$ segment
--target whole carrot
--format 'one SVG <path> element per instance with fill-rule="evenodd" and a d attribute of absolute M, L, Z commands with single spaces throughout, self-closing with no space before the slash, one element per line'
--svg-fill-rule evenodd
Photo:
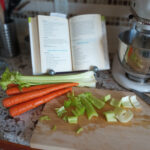
<path fill-rule="evenodd" d="M 65 88 L 69 87 L 76 86 L 79 84 L 77 83 L 62 83 L 62 84 L 51 86 L 53 87 L 49 87 L 47 88 L 38 90 L 25 93 L 20 93 L 22 94 L 12 96 L 4 99 L 3 102 L 2 101 L 4 107 L 10 107 L 17 104 L 22 103 L 26 101 L 28 101 L 32 99 L 40 97 L 44 95 L 46 95 L 54 91 Z"/>
<path fill-rule="evenodd" d="M 6 94 L 10 96 L 13 95 L 19 94 L 20 93 L 24 93 L 36 90 L 41 89 L 42 89 L 56 85 L 58 84 L 45 84 L 43 85 L 36 85 L 29 87 L 25 87 L 21 89 L 18 88 L 18 86 L 13 87 L 9 88 L 6 90 Z"/>
<path fill-rule="evenodd" d="M 10 84 L 6 87 L 9 88 L 16 87 L 18 85 L 16 84 Z"/>
<path fill-rule="evenodd" d="M 49 101 L 68 92 L 72 90 L 71 86 L 70 88 L 66 88 L 64 89 L 58 90 L 47 95 L 37 98 L 27 102 L 25 102 L 21 104 L 19 104 L 10 108 L 9 111 L 10 115 L 14 117 L 15 116 L 19 115 L 25 112 L 27 112 L 27 111 L 37 107 L 38 106 L 48 102 Z"/>

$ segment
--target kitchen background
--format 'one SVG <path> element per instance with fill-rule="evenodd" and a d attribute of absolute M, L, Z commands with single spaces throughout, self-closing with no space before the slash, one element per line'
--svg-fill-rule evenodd
<path fill-rule="evenodd" d="M 15 20 L 20 49 L 22 54 L 14 58 L 8 59 L 6 60 L 10 68 L 14 70 L 17 70 L 22 73 L 29 75 L 31 72 L 31 66 L 29 58 L 30 48 L 28 36 L 29 32 L 28 31 L 28 17 L 33 16 L 40 14 L 47 14 L 47 15 L 51 12 L 61 12 L 66 13 L 70 15 L 84 14 L 89 13 L 100 13 L 106 17 L 108 45 L 110 54 L 117 52 L 118 42 L 118 34 L 123 31 L 129 28 L 129 20 L 128 18 L 130 14 L 130 0 L 22 0 L 19 5 L 27 4 L 19 10 L 15 10 L 12 15 L 13 19 Z M 34 110 L 35 111 L 30 111 L 14 119 L 9 116 L 7 110 L 0 106 L 0 131 L 1 129 L 0 135 L 0 139 L 4 139 L 9 141 L 26 145 L 29 145 L 29 141 L 34 128 L 38 118 L 39 118 L 42 109 L 42 105 Z M 114 81 L 110 73 L 111 71 L 101 72 L 98 86 L 103 88 L 116 89 L 120 90 L 122 88 L 117 85 Z M 5 96 L 1 89 L 1 99 Z"/>
<path fill-rule="evenodd" d="M 129 28 L 129 15 L 131 14 L 130 10 L 130 6 L 131 0 L 22 0 L 19 5 L 23 4 L 25 6 L 18 10 L 14 11 L 12 17 L 14 18 L 16 25 L 20 47 L 26 47 L 28 52 L 29 50 L 29 45 L 27 35 L 28 37 L 28 22 L 27 18 L 30 16 L 34 16 L 40 14 L 48 15 L 51 12 L 59 12 L 66 13 L 70 15 L 84 14 L 93 13 L 98 13 L 103 15 L 106 17 L 108 45 L 109 51 L 111 53 L 113 53 L 117 51 L 118 43 L 118 35 L 120 32 L 125 30 Z"/>

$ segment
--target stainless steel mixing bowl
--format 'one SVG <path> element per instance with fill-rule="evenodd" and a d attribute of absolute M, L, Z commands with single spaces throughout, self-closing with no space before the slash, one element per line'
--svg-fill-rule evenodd
<path fill-rule="evenodd" d="M 150 78 L 150 34 L 144 30 L 140 31 L 140 32 L 134 28 L 133 29 L 120 33 L 119 38 L 119 42 L 118 57 L 121 64 L 125 70 L 125 71 L 131 75 L 135 76 L 139 78 L 147 79 Z"/>

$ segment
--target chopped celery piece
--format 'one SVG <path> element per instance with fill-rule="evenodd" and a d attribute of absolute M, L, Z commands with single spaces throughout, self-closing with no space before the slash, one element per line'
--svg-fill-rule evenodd
<path fill-rule="evenodd" d="M 137 100 L 135 95 L 133 96 L 131 96 L 130 99 L 131 103 L 135 108 L 139 109 L 143 108 L 142 107 L 138 100 Z"/>
<path fill-rule="evenodd" d="M 111 99 L 111 95 L 109 94 L 103 97 L 104 102 L 106 102 L 110 100 Z"/>
<path fill-rule="evenodd" d="M 76 116 L 69 116 L 68 119 L 68 123 L 73 124 L 77 124 L 78 122 L 78 117 Z"/>
<path fill-rule="evenodd" d="M 42 116 L 40 117 L 40 121 L 47 120 L 51 120 L 49 116 L 45 115 L 46 116 Z"/>
<path fill-rule="evenodd" d="M 116 115 L 116 117 L 120 122 L 125 123 L 129 122 L 133 117 L 133 112 L 131 110 L 127 110 L 126 112 L 119 115 L 120 114 Z"/>
<path fill-rule="evenodd" d="M 88 99 L 97 109 L 100 109 L 104 107 L 105 103 L 106 102 L 101 101 L 103 100 L 97 99 L 97 98 L 93 96 L 89 96 Z"/>
<path fill-rule="evenodd" d="M 83 93 L 78 95 L 79 98 L 89 98 L 87 97 L 91 96 L 93 95 L 89 92 L 85 92 Z"/>
<path fill-rule="evenodd" d="M 68 116 L 65 115 L 63 118 L 63 119 L 66 123 L 68 120 Z"/>
<path fill-rule="evenodd" d="M 65 101 L 64 102 L 64 107 L 67 108 L 71 106 L 71 100 L 70 99 Z"/>
<path fill-rule="evenodd" d="M 77 108 L 78 105 L 82 105 L 81 101 L 79 97 L 74 97 L 71 101 L 71 106 L 76 106 Z"/>
<path fill-rule="evenodd" d="M 67 97 L 70 98 L 72 96 L 70 92 L 68 94 L 67 92 Z"/>
<path fill-rule="evenodd" d="M 118 116 L 122 115 L 126 113 L 126 110 L 122 108 L 118 107 L 116 107 L 114 111 L 115 115 Z"/>
<path fill-rule="evenodd" d="M 83 131 L 83 128 L 79 128 L 76 132 L 78 134 Z"/>
<path fill-rule="evenodd" d="M 56 126 L 55 124 L 52 128 L 53 131 L 56 131 Z"/>
<path fill-rule="evenodd" d="M 80 105 L 76 107 L 74 111 L 73 109 L 72 112 L 75 116 L 79 116 L 83 115 L 85 111 L 85 107 L 82 105 Z"/>
<path fill-rule="evenodd" d="M 96 116 L 94 117 L 98 117 L 98 114 L 95 110 L 91 103 L 83 97 L 82 99 L 81 97 L 81 101 L 82 103 L 85 107 L 86 113 L 88 117 L 89 121 L 92 117 Z"/>
<path fill-rule="evenodd" d="M 108 112 L 104 112 L 104 114 L 106 118 L 107 121 L 110 122 L 117 122 L 117 120 L 115 116 L 115 113 L 112 111 L 106 111 Z"/>
<path fill-rule="evenodd" d="M 63 106 L 59 108 L 57 108 L 55 109 L 58 117 L 62 117 L 63 114 L 67 112 L 68 111 L 66 111 L 64 106 Z"/>
<path fill-rule="evenodd" d="M 112 98 L 110 102 L 110 106 L 111 105 L 115 107 L 120 107 L 121 105 L 121 101 L 117 100 L 113 98 Z"/>
<path fill-rule="evenodd" d="M 67 97 L 70 98 L 74 97 L 74 91 L 70 92 L 72 93 L 67 93 Z"/>
<path fill-rule="evenodd" d="M 129 96 L 124 96 L 126 97 L 122 97 L 121 100 L 121 105 L 125 108 L 133 108 L 133 107 L 130 101 Z"/>

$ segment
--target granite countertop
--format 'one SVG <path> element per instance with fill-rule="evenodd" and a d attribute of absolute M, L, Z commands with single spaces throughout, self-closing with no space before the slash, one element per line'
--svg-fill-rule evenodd
<path fill-rule="evenodd" d="M 8 113 L 8 110 L 2 106 L 2 103 L 0 103 L 0 139 L 6 140 L 12 142 L 21 144 L 25 145 L 29 145 L 29 143 L 33 130 L 35 127 L 38 119 L 41 113 L 42 109 L 44 105 L 40 106 L 37 108 L 27 112 L 21 115 L 14 118 L 10 117 Z M 15 70 L 20 72 L 24 74 L 25 75 L 30 75 L 32 74 L 31 61 L 30 53 L 28 52 L 24 52 L 26 53 L 21 53 L 21 54 L 15 57 L 10 59 L 6 59 L 2 58 L 8 65 L 11 70 Z M 97 84 L 97 88 L 110 89 L 123 90 L 113 79 L 111 73 L 111 71 L 102 71 L 97 74 L 97 79 L 98 83 Z M 0 102 L 2 102 L 2 99 L 7 96 L 6 95 L 5 92 L 0 89 Z M 110 56 L 110 60 L 112 60 L 112 56 Z"/>

